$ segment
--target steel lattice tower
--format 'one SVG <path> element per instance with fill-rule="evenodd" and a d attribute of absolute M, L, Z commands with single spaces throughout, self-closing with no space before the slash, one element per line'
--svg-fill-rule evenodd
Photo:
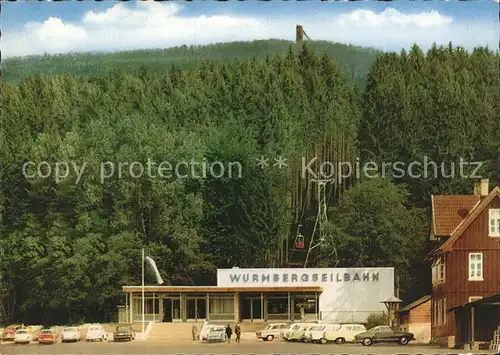
<path fill-rule="evenodd" d="M 331 242 L 331 238 L 326 238 L 330 236 L 326 230 L 328 222 L 328 215 L 327 211 L 328 205 L 328 201 L 327 186 L 328 182 L 333 182 L 336 180 L 315 180 L 317 183 L 317 192 L 318 210 L 316 219 L 308 250 L 306 256 L 304 264 L 304 268 L 306 269 L 309 258 L 310 252 L 314 249 L 323 246 L 325 241 L 328 240 Z M 328 256 L 334 255 L 335 259 L 335 263 L 334 267 L 336 267 L 338 263 L 338 258 L 337 251 L 335 245 L 333 245 L 333 249 L 331 254 Z M 318 241 L 319 242 L 314 243 L 316 236 Z"/>

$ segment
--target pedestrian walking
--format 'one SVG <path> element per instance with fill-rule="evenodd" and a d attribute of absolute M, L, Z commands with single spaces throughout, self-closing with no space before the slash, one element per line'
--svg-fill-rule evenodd
<path fill-rule="evenodd" d="M 238 343 L 240 343 L 241 331 L 240 326 L 238 323 L 235 327 L 236 341 Z"/>
<path fill-rule="evenodd" d="M 192 333 L 193 341 L 197 340 L 198 332 L 198 328 L 197 330 L 196 324 L 193 324 L 192 329 Z"/>
<path fill-rule="evenodd" d="M 230 325 L 228 324 L 226 328 L 226 335 L 228 343 L 230 343 L 231 338 L 232 334 L 232 329 Z"/>

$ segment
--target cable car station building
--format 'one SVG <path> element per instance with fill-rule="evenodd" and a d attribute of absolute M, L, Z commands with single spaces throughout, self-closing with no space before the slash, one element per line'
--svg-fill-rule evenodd
<path fill-rule="evenodd" d="M 394 295 L 394 268 L 314 268 L 299 269 L 295 268 L 263 269 L 233 269 L 217 269 L 217 286 L 145 286 L 145 320 L 157 322 L 194 322 L 201 321 L 254 322 L 277 321 L 326 320 L 338 322 L 364 322 L 371 313 L 385 311 L 385 306 L 380 301 Z M 125 320 L 129 322 L 142 322 L 142 286 L 138 286 L 123 286 L 123 291 L 126 295 Z"/>

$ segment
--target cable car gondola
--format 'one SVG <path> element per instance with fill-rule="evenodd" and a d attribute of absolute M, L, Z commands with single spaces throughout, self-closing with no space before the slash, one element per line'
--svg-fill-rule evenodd
<path fill-rule="evenodd" d="M 304 239 L 303 235 L 299 233 L 296 237 L 295 245 L 295 249 L 299 249 L 300 250 L 304 249 Z"/>

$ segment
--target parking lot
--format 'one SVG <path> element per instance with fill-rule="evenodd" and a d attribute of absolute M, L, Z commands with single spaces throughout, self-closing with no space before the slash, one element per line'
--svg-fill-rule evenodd
<path fill-rule="evenodd" d="M 174 342 L 160 341 L 146 341 L 137 340 L 130 342 L 118 343 L 114 342 L 92 343 L 83 342 L 48 345 L 41 345 L 34 343 L 27 345 L 4 344 L 0 346 L 1 355 L 12 354 L 85 354 L 89 355 L 94 354 L 224 354 L 348 354 L 416 354 L 462 354 L 466 351 L 444 349 L 432 346 L 410 345 L 406 346 L 392 345 L 374 345 L 369 347 L 353 344 L 345 344 L 341 345 L 331 344 L 323 345 L 319 344 L 291 343 L 281 341 L 265 342 L 254 340 L 245 340 L 240 343 L 207 344 L 196 341 L 178 341 Z M 493 351 L 480 351 L 480 354 L 493 354 Z"/>

